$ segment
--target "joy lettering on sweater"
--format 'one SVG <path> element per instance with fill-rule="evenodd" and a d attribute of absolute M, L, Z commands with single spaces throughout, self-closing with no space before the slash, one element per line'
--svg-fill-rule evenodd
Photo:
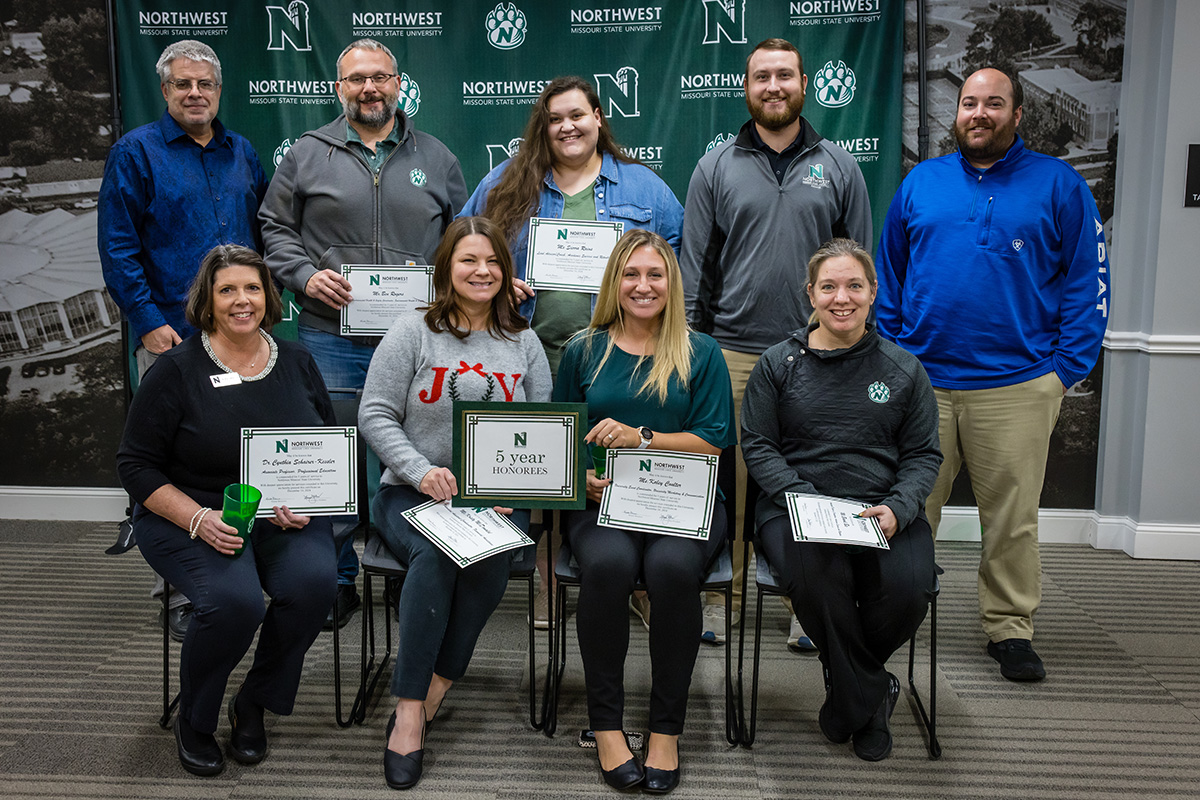
<path fill-rule="evenodd" d="M 518 382 L 522 377 L 521 373 L 486 372 L 481 363 L 469 364 L 464 361 L 458 361 L 458 367 L 439 366 L 429 368 L 433 374 L 432 387 L 420 390 L 418 396 L 423 403 L 432 404 L 438 402 L 444 395 L 450 400 L 472 400 L 477 399 L 486 402 L 496 399 L 496 391 L 497 385 L 502 390 L 505 402 L 513 402 Z M 484 384 L 479 385 L 480 378 Z"/>

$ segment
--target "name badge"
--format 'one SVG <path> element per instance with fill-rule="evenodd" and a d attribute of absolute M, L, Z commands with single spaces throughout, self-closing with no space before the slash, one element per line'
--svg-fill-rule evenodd
<path fill-rule="evenodd" d="M 209 376 L 214 388 L 222 388 L 241 384 L 243 382 L 239 373 L 222 373 Z"/>

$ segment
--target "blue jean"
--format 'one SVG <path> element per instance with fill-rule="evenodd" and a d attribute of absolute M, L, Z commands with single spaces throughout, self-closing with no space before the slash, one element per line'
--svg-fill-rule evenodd
<path fill-rule="evenodd" d="M 335 593 L 333 537 L 329 517 L 314 517 L 304 529 L 284 531 L 262 518 L 255 523 L 239 557 L 224 556 L 200 539 L 190 539 L 182 528 L 138 505 L 134 513 L 138 546 L 148 564 L 173 586 L 178 586 L 192 601 L 194 611 L 182 645 L 180 664 L 180 713 L 197 732 L 215 733 L 229 676 L 250 647 L 256 631 L 261 630 L 252 666 L 241 689 L 248 699 L 282 716 L 292 712 L 306 652 L 321 630 Z M 270 606 L 264 606 L 263 591 L 272 597 Z"/>
<path fill-rule="evenodd" d="M 331 395 L 339 394 L 336 390 L 355 390 L 363 388 L 375 347 L 365 345 L 304 325 L 297 325 L 298 340 L 311 354 Z M 359 571 L 359 563 L 354 547 L 353 537 L 347 536 L 341 544 L 337 562 L 338 584 L 354 585 Z M 368 452 L 369 463 L 368 474 L 370 478 L 372 496 L 377 489 L 379 473 L 378 460 L 373 452 Z M 339 515 L 331 518 L 335 526 L 351 527 L 357 523 L 358 517 L 354 515 Z"/>
<path fill-rule="evenodd" d="M 390 690 L 395 697 L 424 700 L 433 674 L 455 682 L 465 673 L 480 633 L 503 596 L 508 580 L 513 551 L 498 554 L 461 569 L 401 516 L 402 512 L 428 501 L 428 497 L 409 486 L 384 484 L 375 498 L 372 509 L 387 546 L 408 569 L 398 606 L 399 640 Z M 529 510 L 516 510 L 510 519 L 520 530 L 529 530 Z"/>

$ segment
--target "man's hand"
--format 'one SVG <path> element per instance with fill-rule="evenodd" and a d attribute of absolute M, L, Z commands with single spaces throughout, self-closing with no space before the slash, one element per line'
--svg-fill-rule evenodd
<path fill-rule="evenodd" d="M 873 517 L 877 518 L 881 530 L 884 534 L 886 539 L 890 540 L 897 532 L 898 526 L 898 522 L 892 510 L 887 505 L 880 505 L 864 509 L 858 516 L 868 518 Z"/>
<path fill-rule="evenodd" d="M 183 341 L 170 325 L 162 325 L 141 336 L 140 341 L 148 352 L 159 355 Z"/>
<path fill-rule="evenodd" d="M 304 292 L 307 296 L 321 301 L 335 309 L 339 309 L 349 304 L 352 299 L 350 292 L 351 284 L 339 274 L 329 269 L 324 269 L 315 273 L 305 285 Z"/>

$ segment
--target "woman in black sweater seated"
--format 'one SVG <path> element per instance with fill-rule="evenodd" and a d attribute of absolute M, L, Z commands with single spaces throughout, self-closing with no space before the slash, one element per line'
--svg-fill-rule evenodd
<path fill-rule="evenodd" d="M 942 459 L 938 443 L 938 411 L 934 393 L 923 367 L 910 353 L 879 337 L 868 317 L 878 284 L 871 256 L 852 240 L 833 239 L 817 251 L 808 264 L 808 293 L 815 310 L 808 326 L 765 352 L 748 380 L 742 408 L 742 447 L 748 471 L 763 489 L 757 508 L 757 532 L 762 550 L 780 576 L 801 623 L 818 648 L 830 682 L 818 722 L 825 737 L 838 744 L 852 739 L 856 755 L 872 762 L 888 757 L 892 748 L 889 719 L 899 693 L 899 682 L 884 667 L 891 654 L 912 636 L 926 614 L 934 572 L 932 534 L 922 506 L 933 485 Z M 877 518 L 891 550 L 794 541 L 784 497 L 790 492 L 834 496 L 871 504 L 861 516 Z"/>
<path fill-rule="evenodd" d="M 334 542 L 329 517 L 305 517 L 277 505 L 273 517 L 257 520 L 245 540 L 220 520 L 224 486 L 238 482 L 241 427 L 333 425 L 332 405 L 311 355 L 297 344 L 273 339 L 266 331 L 281 318 L 281 299 L 259 254 L 242 246 L 222 245 L 207 253 L 189 293 L 186 318 L 201 331 L 163 354 L 144 377 L 132 403 L 118 457 L 119 479 L 137 503 L 133 518 L 138 546 L 153 569 L 191 598 L 195 610 L 181 648 L 179 711 L 173 726 L 182 767 L 197 775 L 215 775 L 224 769 L 224 756 L 214 736 L 228 679 L 261 627 L 254 663 L 229 703 L 229 753 L 241 763 L 257 763 L 267 754 L 264 708 L 283 715 L 292 711 L 305 653 L 317 636 L 333 600 L 336 578 Z M 273 599 L 264 607 L 263 591 Z"/>

